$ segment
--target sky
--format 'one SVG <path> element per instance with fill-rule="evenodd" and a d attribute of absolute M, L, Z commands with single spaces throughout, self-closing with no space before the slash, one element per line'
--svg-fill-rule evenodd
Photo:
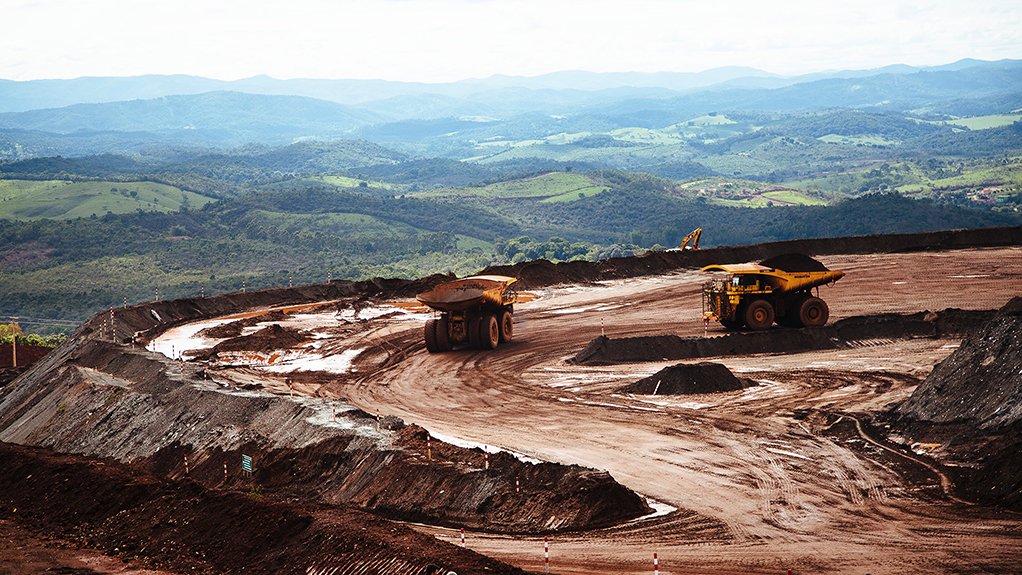
<path fill-rule="evenodd" d="M 965 58 L 991 60 L 1022 57 L 1022 11 L 1017 0 L 865 0 L 845 1 L 817 0 L 283 0 L 0 0 L 0 78 L 16 80 L 152 74 L 186 74 L 229 80 L 265 74 L 277 78 L 358 78 L 429 82 L 444 82 L 495 75 L 534 76 L 562 70 L 605 72 L 696 72 L 723 66 L 748 66 L 783 75 L 842 69 L 866 69 L 892 64 L 939 65 Z"/>

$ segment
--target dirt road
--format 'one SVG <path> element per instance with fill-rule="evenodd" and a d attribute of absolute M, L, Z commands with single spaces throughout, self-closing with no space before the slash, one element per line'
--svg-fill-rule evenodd
<path fill-rule="evenodd" d="M 558 536 L 551 546 L 554 573 L 648 573 L 657 551 L 662 573 L 842 572 L 847 573 L 1015 572 L 1022 568 L 1022 520 L 1014 515 L 946 501 L 935 474 L 861 439 L 853 426 L 832 424 L 825 414 L 874 411 L 904 398 L 933 365 L 953 349 L 957 342 L 942 340 L 875 341 L 854 349 L 776 356 L 729 358 L 722 362 L 763 384 L 740 392 L 679 398 L 620 395 L 613 389 L 662 369 L 664 362 L 593 368 L 570 365 L 564 361 L 597 335 L 628 336 L 668 333 L 702 335 L 698 294 L 704 274 L 687 272 L 668 276 L 612 282 L 600 287 L 546 289 L 539 300 L 518 306 L 516 341 L 493 352 L 461 351 L 436 355 L 425 353 L 418 329 L 396 332 L 358 357 L 359 376 L 321 390 L 342 395 L 367 411 L 398 415 L 442 435 L 498 446 L 541 459 L 608 469 L 623 485 L 680 510 L 660 518 L 600 532 Z M 947 308 L 993 309 L 1017 293 L 1022 274 L 1022 248 L 820 258 L 831 268 L 848 271 L 846 279 L 822 291 L 834 317 Z M 542 570 L 542 541 L 471 534 L 469 547 L 522 567 Z M 453 537 L 451 532 L 436 530 L 438 537 Z"/>

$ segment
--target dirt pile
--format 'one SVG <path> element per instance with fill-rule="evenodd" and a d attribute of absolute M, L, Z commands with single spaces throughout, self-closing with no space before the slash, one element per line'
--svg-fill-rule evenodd
<path fill-rule="evenodd" d="M 1022 244 L 1022 227 L 1000 227 L 994 228 L 955 230 L 925 233 L 794 240 L 745 246 L 727 246 L 706 249 L 665 252 L 651 252 L 644 256 L 615 258 L 593 262 L 563 262 L 555 264 L 544 259 L 512 265 L 490 267 L 479 273 L 503 275 L 519 278 L 519 289 L 544 287 L 564 283 L 588 283 L 604 280 L 660 274 L 686 268 L 698 268 L 713 264 L 723 264 L 765 260 L 779 255 L 795 253 L 811 255 L 885 253 L 1012 245 Z"/>
<path fill-rule="evenodd" d="M 689 359 L 765 353 L 785 353 L 854 347 L 868 341 L 925 337 L 930 338 L 962 336 L 977 328 L 994 315 L 994 311 L 973 311 L 949 309 L 938 313 L 922 312 L 914 314 L 884 314 L 848 318 L 820 328 L 775 328 L 767 331 L 740 333 L 711 337 L 684 337 L 668 335 L 619 338 L 597 337 L 573 357 L 572 362 L 582 365 L 607 365 L 621 363 Z"/>
<path fill-rule="evenodd" d="M 297 330 L 293 328 L 285 328 L 277 324 L 272 324 L 249 335 L 234 337 L 218 344 L 212 348 L 212 354 L 228 351 L 247 351 L 265 353 L 283 349 L 289 349 L 303 343 L 308 340 Z"/>
<path fill-rule="evenodd" d="M 1022 509 L 1022 422 L 1022 297 L 1016 297 L 1007 303 L 987 324 L 965 339 L 956 351 L 939 364 L 909 398 L 894 410 L 892 428 L 915 441 L 942 444 L 935 454 L 943 462 L 953 464 L 959 490 L 968 497 Z"/>
<path fill-rule="evenodd" d="M 208 328 L 198 332 L 199 336 L 211 339 L 218 339 L 239 337 L 244 329 L 264 322 L 279 322 L 287 319 L 288 315 L 281 311 L 276 310 L 274 311 L 265 313 L 233 321 Z"/>
<path fill-rule="evenodd" d="M 0 517 L 69 540 L 86 547 L 98 548 L 122 557 L 140 560 L 154 567 L 194 573 L 303 574 L 343 569 L 345 573 L 392 573 L 398 575 L 440 575 L 449 572 L 511 574 L 523 571 L 368 514 L 346 507 L 274 502 L 261 496 L 256 488 L 243 492 L 206 489 L 191 481 L 168 481 L 110 461 L 55 454 L 42 449 L 0 444 Z"/>
<path fill-rule="evenodd" d="M 715 393 L 739 390 L 755 385 L 751 380 L 737 378 L 724 364 L 707 362 L 692 364 L 679 364 L 665 368 L 650 376 L 618 389 L 621 392 L 628 393 L 658 395 L 677 395 Z"/>
<path fill-rule="evenodd" d="M 760 262 L 760 265 L 789 272 L 818 272 L 829 271 L 827 267 L 817 260 L 803 254 L 795 253 L 788 253 L 769 258 Z"/>

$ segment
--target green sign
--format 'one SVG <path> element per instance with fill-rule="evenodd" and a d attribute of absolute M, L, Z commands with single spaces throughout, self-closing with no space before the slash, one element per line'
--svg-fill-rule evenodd
<path fill-rule="evenodd" d="M 246 455 L 242 455 L 242 468 L 245 472 L 252 473 L 253 469 L 253 460 L 251 456 Z"/>

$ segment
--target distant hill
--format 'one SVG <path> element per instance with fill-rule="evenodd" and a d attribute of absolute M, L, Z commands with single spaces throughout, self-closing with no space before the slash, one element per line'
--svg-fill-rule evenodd
<path fill-rule="evenodd" d="M 350 134 L 355 128 L 377 121 L 376 115 L 330 102 L 295 96 L 271 96 L 226 92 L 212 92 L 198 95 L 169 96 L 154 99 L 94 104 L 80 104 L 59 108 L 0 114 L 0 128 L 40 131 L 61 134 L 77 134 L 106 132 L 147 133 L 157 136 L 184 136 L 199 144 L 236 145 L 253 141 L 272 143 L 287 143 L 299 138 L 329 138 Z"/>

